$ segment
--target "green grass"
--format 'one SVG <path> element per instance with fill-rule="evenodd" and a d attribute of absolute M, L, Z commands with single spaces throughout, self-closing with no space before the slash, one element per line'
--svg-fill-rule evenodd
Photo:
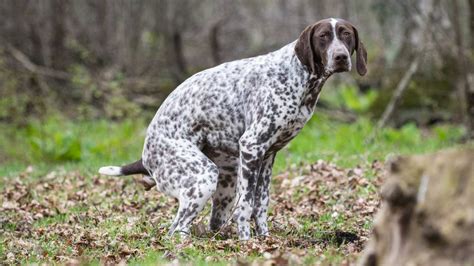
<path fill-rule="evenodd" d="M 37 174 L 42 174 L 58 167 L 68 170 L 79 169 L 86 173 L 92 173 L 103 164 L 118 164 L 130 162 L 140 157 L 146 130 L 145 120 L 129 120 L 122 122 L 112 122 L 103 120 L 74 122 L 59 118 L 51 118 L 45 121 L 33 121 L 28 126 L 21 128 L 13 128 L 9 125 L 0 124 L 0 159 L 4 158 L 0 164 L 0 175 L 11 175 L 23 170 L 29 165 L 34 165 Z"/>
<path fill-rule="evenodd" d="M 385 160 L 387 156 L 405 154 L 424 153 L 455 145 L 464 134 L 463 128 L 449 125 L 439 125 L 429 130 L 421 130 L 413 124 L 408 124 L 399 129 L 385 128 L 379 132 L 373 141 L 367 142 L 374 129 L 374 125 L 369 119 L 361 118 L 350 124 L 334 121 L 329 117 L 322 115 L 316 115 L 309 122 L 298 136 L 284 149 L 280 152 L 276 159 L 274 171 L 278 173 L 292 165 L 307 162 L 313 162 L 320 159 L 333 162 L 342 167 L 351 167 L 367 161 L 380 160 Z"/>
<path fill-rule="evenodd" d="M 42 122 L 36 121 L 23 128 L 12 128 L 8 125 L 0 124 L 0 160 L 0 176 L 11 175 L 23 170 L 29 165 L 34 165 L 37 174 L 42 174 L 58 167 L 68 170 L 79 169 L 86 173 L 94 173 L 98 167 L 107 164 L 114 164 L 118 165 L 136 160 L 140 157 L 148 121 L 140 120 L 130 120 L 122 122 L 98 121 L 73 122 L 58 118 L 53 118 Z M 384 128 L 372 142 L 367 143 L 367 139 L 374 129 L 374 124 L 366 118 L 361 118 L 350 124 L 337 121 L 328 116 L 322 115 L 315 115 L 296 138 L 278 154 L 273 172 L 278 173 L 293 165 L 306 162 L 313 162 L 319 159 L 334 162 L 338 165 L 345 167 L 353 166 L 365 161 L 385 160 L 388 155 L 403 154 L 424 153 L 455 145 L 464 133 L 463 128 L 449 125 L 440 125 L 428 130 L 422 130 L 410 123 L 400 129 Z"/>

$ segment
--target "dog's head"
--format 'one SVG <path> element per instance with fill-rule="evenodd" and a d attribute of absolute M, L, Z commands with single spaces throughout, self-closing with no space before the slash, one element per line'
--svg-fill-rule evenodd
<path fill-rule="evenodd" d="M 331 75 L 332 73 L 350 71 L 352 67 L 351 56 L 356 50 L 356 67 L 357 71 L 361 76 L 366 74 L 367 70 L 366 66 L 367 62 L 367 53 L 365 48 L 359 37 L 356 27 L 350 23 L 342 19 L 337 19 L 331 18 L 319 21 L 314 24 L 307 27 L 300 35 L 295 46 L 295 52 L 299 60 L 314 74 L 318 76 L 325 75 Z"/>

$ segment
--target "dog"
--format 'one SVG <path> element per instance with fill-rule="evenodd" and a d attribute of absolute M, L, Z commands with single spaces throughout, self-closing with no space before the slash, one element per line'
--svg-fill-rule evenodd
<path fill-rule="evenodd" d="M 209 226 L 211 230 L 218 230 L 226 221 L 233 219 L 237 224 L 239 240 L 248 240 L 251 236 L 250 221 L 254 218 L 257 237 L 269 235 L 267 223 L 267 213 L 269 201 L 269 186 L 276 153 L 297 135 L 312 115 L 323 85 L 332 74 L 352 70 L 351 55 L 356 51 L 356 70 L 361 75 L 366 75 L 367 54 L 356 27 L 346 20 L 329 18 L 306 27 L 297 40 L 276 51 L 260 56 L 224 63 L 191 76 L 176 88 L 162 104 L 148 127 L 141 159 L 123 167 L 107 166 L 99 169 L 100 174 L 115 176 L 135 174 L 144 174 L 143 183 L 148 189 L 156 184 L 158 190 L 179 200 L 179 208 L 169 231 L 170 235 L 177 232 L 187 236 L 192 221 L 203 208 L 208 200 L 212 198 L 212 211 Z"/>

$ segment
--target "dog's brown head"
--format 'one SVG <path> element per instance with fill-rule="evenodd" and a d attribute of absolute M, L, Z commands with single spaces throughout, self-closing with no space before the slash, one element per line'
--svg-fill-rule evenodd
<path fill-rule="evenodd" d="M 356 27 L 350 23 L 342 19 L 337 19 L 332 18 L 319 21 L 316 23 L 307 27 L 301 34 L 295 46 L 295 52 L 298 58 L 304 65 L 308 67 L 312 74 L 319 76 L 324 74 L 329 75 L 336 72 L 341 72 L 350 71 L 352 66 L 351 60 L 351 56 L 356 50 L 356 67 L 357 71 L 361 76 L 366 74 L 367 70 L 366 66 L 367 62 L 367 53 L 365 48 L 359 37 Z"/>

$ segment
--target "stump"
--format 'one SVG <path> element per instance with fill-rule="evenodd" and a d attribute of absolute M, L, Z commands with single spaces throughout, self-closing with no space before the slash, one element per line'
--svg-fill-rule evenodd
<path fill-rule="evenodd" d="M 373 234 L 360 261 L 360 265 L 474 265 L 474 148 L 465 148 L 463 149 L 442 151 L 434 154 L 400 157 L 389 163 L 389 175 L 387 181 L 381 189 L 382 207 L 377 216 L 374 223 Z"/>

